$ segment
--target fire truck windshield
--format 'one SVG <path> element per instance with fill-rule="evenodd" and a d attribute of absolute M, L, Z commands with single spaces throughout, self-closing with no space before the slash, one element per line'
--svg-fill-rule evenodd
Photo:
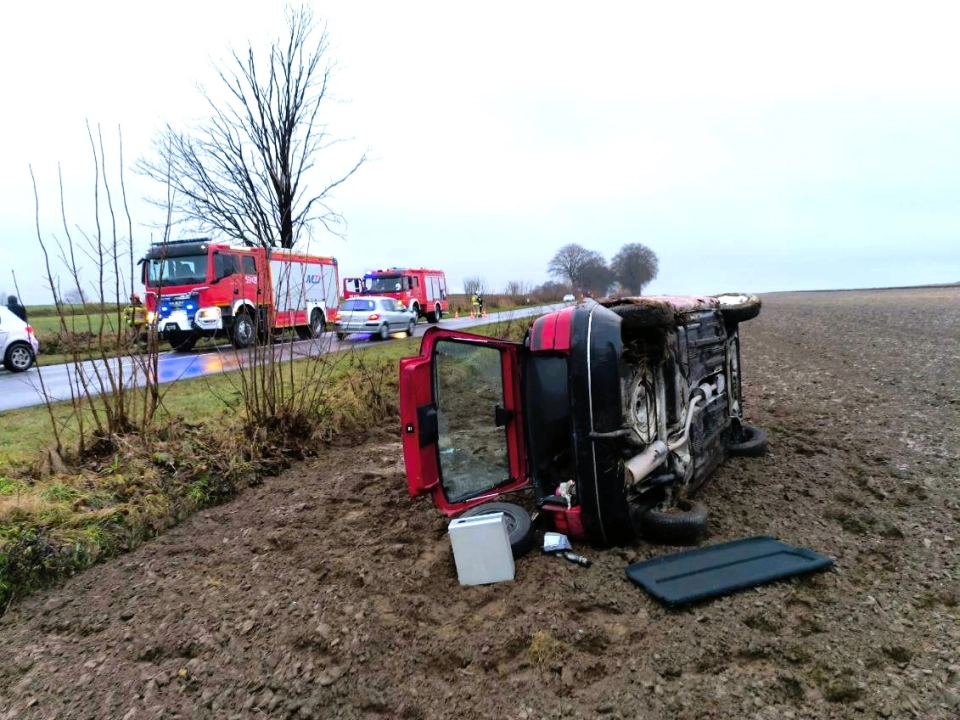
<path fill-rule="evenodd" d="M 166 286 L 199 283 L 206 281 L 208 259 L 206 255 L 189 255 L 172 257 L 149 259 L 147 273 L 147 286 Z"/>
<path fill-rule="evenodd" d="M 401 275 L 378 275 L 371 277 L 369 276 L 364 278 L 364 292 L 375 294 L 401 291 Z"/>

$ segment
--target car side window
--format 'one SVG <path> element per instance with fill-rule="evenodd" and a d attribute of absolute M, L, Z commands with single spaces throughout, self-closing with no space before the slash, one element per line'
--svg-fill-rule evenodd
<path fill-rule="evenodd" d="M 450 502 L 457 502 L 490 490 L 509 479 L 509 463 L 505 428 L 496 425 L 497 410 L 504 405 L 502 358 L 500 349 L 440 339 L 434 347 L 435 398 L 437 406 L 439 430 L 438 447 L 443 489 Z"/>

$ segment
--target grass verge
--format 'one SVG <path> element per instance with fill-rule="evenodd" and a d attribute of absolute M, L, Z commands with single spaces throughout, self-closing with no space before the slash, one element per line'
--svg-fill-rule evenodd
<path fill-rule="evenodd" d="M 114 453 L 59 465 L 48 449 L 53 440 L 46 408 L 42 406 L 4 412 L 0 436 L 0 615 L 15 598 L 70 576 L 105 558 L 129 550 L 177 523 L 198 509 L 221 502 L 303 457 L 317 453 L 333 438 L 377 426 L 398 426 L 398 358 L 418 354 L 419 340 L 408 339 L 328 356 L 334 364 L 324 396 L 314 409 L 317 429 L 305 438 L 251 433 L 243 415 L 243 399 L 236 372 L 180 381 L 163 387 L 166 394 L 151 437 L 131 435 L 113 439 Z M 525 319 L 470 329 L 473 333 L 519 339 L 530 322 Z M 53 408 L 67 446 L 78 423 L 70 403 L 60 403 Z M 289 364 L 294 380 L 307 372 L 305 360 Z"/>

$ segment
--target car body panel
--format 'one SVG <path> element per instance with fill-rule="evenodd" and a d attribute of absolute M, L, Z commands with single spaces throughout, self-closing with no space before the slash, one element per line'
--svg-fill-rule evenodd
<path fill-rule="evenodd" d="M 418 357 L 402 359 L 400 369 L 401 399 L 400 403 L 404 456 L 407 465 L 408 487 L 412 496 L 430 494 L 436 506 L 451 516 L 500 495 L 529 485 L 522 420 L 522 401 L 519 381 L 520 343 L 435 328 L 426 330 Z"/>

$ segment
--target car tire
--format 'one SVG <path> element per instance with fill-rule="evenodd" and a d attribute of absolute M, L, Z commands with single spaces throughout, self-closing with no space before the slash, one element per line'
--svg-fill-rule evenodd
<path fill-rule="evenodd" d="M 728 455 L 744 457 L 760 457 L 767 453 L 768 446 L 768 435 L 763 429 L 743 423 L 733 429 L 733 437 L 728 446 Z"/>
<path fill-rule="evenodd" d="M 384 341 L 388 340 L 390 336 L 390 331 L 388 323 L 383 323 L 380 327 L 377 336 L 378 340 Z"/>
<path fill-rule="evenodd" d="M 463 513 L 461 517 L 474 517 L 499 513 L 503 513 L 506 518 L 511 546 L 514 558 L 519 558 L 530 552 L 534 546 L 535 536 L 530 514 L 523 508 L 513 503 L 499 502 L 491 502 L 476 506 Z"/>
<path fill-rule="evenodd" d="M 240 312 L 234 319 L 233 327 L 231 333 L 231 341 L 234 347 L 238 349 L 245 349 L 254 343 L 257 332 L 254 321 L 248 312 Z"/>
<path fill-rule="evenodd" d="M 650 541 L 681 544 L 694 542 L 707 530 L 707 508 L 700 502 L 682 501 L 672 508 L 666 508 L 659 505 L 646 510 L 641 516 L 641 535 Z"/>
<path fill-rule="evenodd" d="M 436 304 L 434 313 L 435 317 L 435 322 L 442 320 L 443 314 L 441 306 L 438 304 Z"/>
<path fill-rule="evenodd" d="M 623 331 L 629 331 L 672 326 L 675 322 L 675 311 L 665 304 L 641 304 L 625 303 L 608 308 L 622 319 L 621 327 Z"/>
<path fill-rule="evenodd" d="M 348 333 L 341 332 L 337 332 L 336 335 L 338 341 L 342 341 L 346 338 L 347 334 Z"/>
<path fill-rule="evenodd" d="M 28 344 L 21 342 L 14 342 L 7 349 L 3 359 L 4 366 L 8 371 L 16 373 L 26 371 L 33 365 L 35 358 L 34 354 Z"/>
<path fill-rule="evenodd" d="M 416 319 L 411 319 L 408 325 L 407 331 L 408 337 L 413 337 L 415 333 L 416 323 Z"/>
<path fill-rule="evenodd" d="M 719 309 L 727 325 L 733 325 L 753 319 L 760 314 L 762 304 L 759 298 L 753 295 L 745 295 L 727 294 L 716 296 L 721 304 Z"/>

